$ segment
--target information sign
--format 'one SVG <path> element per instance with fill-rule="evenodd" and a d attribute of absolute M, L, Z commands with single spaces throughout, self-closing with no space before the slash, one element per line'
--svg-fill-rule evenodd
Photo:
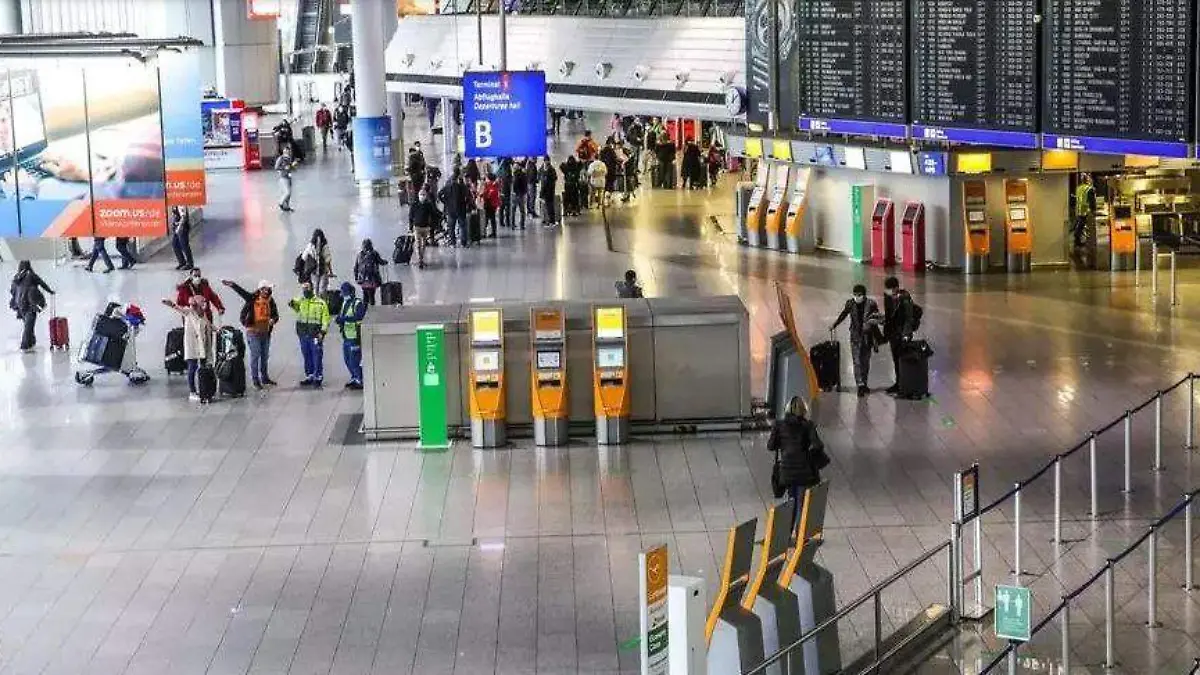
<path fill-rule="evenodd" d="M 669 671 L 668 626 L 668 580 L 669 570 L 667 545 L 661 545 L 639 554 L 640 610 L 641 624 L 641 675 L 667 675 Z"/>
<path fill-rule="evenodd" d="M 546 79 L 543 71 L 506 71 L 502 72 L 466 72 L 462 79 L 464 111 L 465 156 L 470 157 L 541 157 L 547 154 L 546 130 Z"/>
<path fill-rule="evenodd" d="M 416 332 L 417 348 L 417 376 L 419 419 L 419 447 L 427 449 L 443 449 L 449 447 L 447 424 L 447 404 L 445 372 L 445 331 L 442 325 L 419 325 Z"/>
<path fill-rule="evenodd" d="M 1024 587 L 997 585 L 995 591 L 995 620 L 994 631 L 997 638 L 1007 640 L 1026 642 L 1031 638 L 1031 624 L 1032 608 L 1031 593 L 1029 589 Z"/>

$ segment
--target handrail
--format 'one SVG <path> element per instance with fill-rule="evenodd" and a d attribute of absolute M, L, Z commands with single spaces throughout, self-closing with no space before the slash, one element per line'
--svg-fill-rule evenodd
<path fill-rule="evenodd" d="M 872 599 L 876 600 L 883 591 L 938 554 L 951 547 L 951 541 L 946 541 L 926 551 L 912 561 L 883 580 L 839 610 L 833 615 L 791 643 L 768 657 L 760 664 L 741 675 L 761 675 L 772 665 Z M 881 636 L 876 635 L 876 645 L 878 646 Z"/>
<path fill-rule="evenodd" d="M 1192 668 L 1188 671 L 1187 675 L 1196 675 L 1200 674 L 1200 658 L 1196 658 L 1193 662 Z"/>
<path fill-rule="evenodd" d="M 1187 493 L 1171 510 L 1152 523 L 1145 532 L 1116 555 L 1106 559 L 1105 565 L 1075 589 L 1063 595 L 1061 601 L 1041 620 L 1030 630 L 1030 640 L 1060 614 L 1069 610 L 1070 603 L 1102 578 L 1107 580 L 1109 598 L 1106 609 L 1106 665 L 1111 666 L 1113 661 L 1112 632 L 1113 616 L 1111 578 L 1115 566 L 1130 555 L 1168 523 L 1181 514 L 1185 514 L 1185 537 L 1191 534 L 1191 507 L 1200 494 L 1200 488 Z M 1149 573 L 1150 613 L 1148 624 L 1156 624 L 1156 597 L 1157 569 L 1153 562 L 1155 558 L 1155 544 L 1151 544 Z M 1011 656 L 1021 643 L 1011 641 L 978 674 L 985 675 Z M 1185 550 L 1185 588 L 1192 585 L 1192 559 L 1191 550 L 1193 543 L 1189 538 Z M 1068 659 L 1069 639 L 1064 637 L 1064 659 Z M 1190 675 L 1196 675 L 1200 666 L 1200 659 L 1197 659 Z"/>

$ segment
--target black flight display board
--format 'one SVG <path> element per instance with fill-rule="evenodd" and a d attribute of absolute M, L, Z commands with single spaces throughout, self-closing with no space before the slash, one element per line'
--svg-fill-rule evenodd
<path fill-rule="evenodd" d="M 918 140 L 945 141 L 1024 148 L 1039 148 L 1037 108 L 1037 0 L 913 0 L 913 137 Z"/>
<path fill-rule="evenodd" d="M 799 129 L 810 131 L 905 138 L 908 134 L 907 85 L 907 0 L 800 0 L 798 4 L 799 80 Z"/>
<path fill-rule="evenodd" d="M 1043 126 L 1045 147 L 1116 154 L 1137 154 L 1186 158 L 1194 126 L 1194 0 L 1046 0 L 1044 84 L 1046 90 Z"/>

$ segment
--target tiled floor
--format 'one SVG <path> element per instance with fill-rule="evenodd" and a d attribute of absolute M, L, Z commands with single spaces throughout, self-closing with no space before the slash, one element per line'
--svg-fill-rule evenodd
<path fill-rule="evenodd" d="M 675 571 L 716 579 L 726 527 L 761 514 L 769 499 L 769 457 L 758 434 L 657 438 L 606 451 L 581 442 L 560 450 L 536 450 L 524 441 L 505 451 L 419 454 L 404 444 L 363 444 L 346 430 L 362 407 L 357 395 L 341 391 L 337 344 L 329 347 L 330 388 L 319 393 L 296 388 L 298 354 L 286 329 L 277 336 L 272 363 L 280 389 L 200 409 L 187 402 L 183 382 L 163 376 L 157 354 L 172 317 L 153 308 L 178 280 L 168 253 L 134 272 L 91 276 L 73 266 L 42 266 L 79 341 L 92 315 L 110 295 L 139 302 L 151 313 L 141 352 L 154 380 L 141 390 L 109 377 L 87 390 L 73 384 L 67 354 L 18 354 L 15 321 L 0 328 L 0 579 L 0 662 L 4 673 L 636 673 L 637 551 L 667 541 Z M 986 501 L 1137 401 L 1197 366 L 1192 337 L 1200 319 L 1200 271 L 1183 270 L 1183 305 L 1174 311 L 1123 277 L 1057 272 L 973 280 L 938 274 L 906 280 L 926 310 L 926 330 L 935 347 L 932 401 L 900 404 L 883 395 L 827 397 L 816 410 L 833 457 L 831 503 L 822 563 L 836 572 L 838 600 L 844 603 L 948 535 L 952 471 L 979 460 Z M 739 248 L 731 240 L 728 190 L 712 193 L 656 193 L 610 212 L 614 253 L 606 250 L 603 226 L 595 217 L 550 232 L 533 229 L 466 251 L 438 251 L 429 270 L 397 269 L 411 304 L 472 298 L 610 298 L 613 280 L 628 266 L 638 270 L 650 295 L 740 294 L 752 313 L 756 388 L 761 391 L 768 337 L 779 329 L 772 284 L 782 280 L 794 294 L 804 336 L 819 340 L 853 283 L 862 280 L 878 294 L 883 275 L 831 257 L 799 258 Z M 333 153 L 299 172 L 294 215 L 275 211 L 272 174 L 212 174 L 212 203 L 196 252 L 209 278 L 274 279 L 286 295 L 291 261 L 314 226 L 330 235 L 339 272 L 346 273 L 360 237 L 388 251 L 402 215 L 393 200 L 360 201 L 349 184 L 346 158 Z M 1080 540 L 1058 553 L 1049 543 L 1050 482 L 1030 487 L 1023 505 L 1024 562 L 1039 608 L 1052 605 L 1063 585 L 1078 583 L 1196 483 L 1196 456 L 1181 449 L 1185 399 L 1174 395 L 1166 405 L 1166 472 L 1150 472 L 1151 416 L 1135 424 L 1134 493 L 1121 495 L 1120 433 L 1101 439 L 1102 524 L 1089 520 L 1085 454 L 1065 464 L 1066 534 Z M 1149 642 L 1138 626 L 1144 554 L 1122 565 L 1120 649 L 1129 672 L 1165 672 L 1199 654 L 1200 606 L 1176 591 L 1182 541 L 1175 527 L 1160 550 L 1162 627 Z M 944 558 L 884 595 L 889 626 L 945 596 Z M 988 585 L 1007 580 L 1012 534 L 1010 508 L 986 517 Z M 1102 596 L 1092 593 L 1076 613 L 1079 662 L 1096 664 L 1095 635 L 1082 629 L 1102 622 Z M 852 615 L 840 632 L 847 658 L 872 637 L 870 607 Z M 1056 633 L 1037 645 L 1035 671 L 1053 663 Z M 890 366 L 879 356 L 873 384 L 887 385 Z"/>

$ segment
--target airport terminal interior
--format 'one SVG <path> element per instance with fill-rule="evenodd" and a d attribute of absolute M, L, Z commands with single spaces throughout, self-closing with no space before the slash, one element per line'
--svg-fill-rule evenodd
<path fill-rule="evenodd" d="M 360 183 L 350 151 L 309 133 L 285 211 L 267 130 L 288 108 L 273 100 L 262 134 L 266 170 L 210 169 L 191 239 L 196 264 L 228 308 L 216 323 L 237 325 L 242 302 L 222 281 L 271 285 L 281 313 L 270 350 L 271 386 L 201 404 L 189 398 L 187 378 L 163 371 L 163 343 L 181 318 L 162 304 L 184 279 L 169 245 L 147 246 L 134 269 L 106 272 L 66 253 L 65 236 L 31 262 L 55 294 L 36 326 L 37 348 L 20 349 L 23 325 L 7 311 L 0 325 L 0 675 L 326 674 L 693 675 L 880 673 L 1200 673 L 1200 585 L 1195 581 L 1200 443 L 1195 437 L 1200 293 L 1193 162 L 1068 148 L 997 151 L 973 171 L 961 146 L 928 152 L 886 141 L 865 149 L 813 133 L 774 136 L 739 123 L 693 124 L 692 134 L 719 128 L 728 150 L 714 183 L 698 189 L 646 185 L 553 226 L 534 219 L 467 247 L 430 246 L 424 266 L 391 263 L 393 241 L 410 230 L 404 184 Z M 350 389 L 337 328 L 324 340 L 324 387 L 309 387 L 288 301 L 301 293 L 293 264 L 317 227 L 329 238 L 334 288 L 349 280 L 364 238 L 387 258 L 383 279 L 403 284 L 402 306 L 370 306 L 364 326 L 365 390 Z M 856 391 L 846 324 L 830 331 L 858 284 L 883 308 L 886 278 L 895 276 L 924 312 L 915 338 L 929 342 L 927 391 L 910 399 L 886 391 L 897 379 L 887 343 L 870 351 L 869 393 Z M 830 462 L 799 503 L 773 494 L 772 417 L 793 394 L 806 401 Z M 147 383 L 104 371 L 83 384 L 76 375 L 94 317 L 112 302 L 142 307 L 146 323 L 129 343 Z M 429 380 L 412 334 L 454 306 L 465 316 L 449 340 L 451 444 L 425 446 Z M 547 371 L 569 376 L 574 419 L 556 444 L 522 420 Z M 429 165 L 449 167 L 445 110 L 432 117 L 414 90 L 404 100 L 398 153 L 420 142 Z M 547 139 L 555 166 L 573 152 L 586 129 L 607 136 L 611 111 L 593 106 Z M 593 400 L 638 386 L 625 410 L 654 406 L 664 419 L 594 422 Z M 538 308 L 576 309 L 547 344 L 568 343 L 551 364 L 530 340 Z M 820 391 L 812 349 L 832 338 L 840 351 L 840 386 Z M 471 412 L 507 381 L 509 437 Z M 713 424 L 666 413 L 729 395 L 739 410 Z M 1071 216 L 1088 196 L 1083 174 L 1094 174 L 1098 196 L 1084 242 L 1072 248 Z M 440 88 L 424 57 L 387 81 Z M 22 242 L 13 236 L 0 247 L 0 276 L 16 275 Z M 51 350 L 47 318 L 68 318 L 72 347 Z M 475 313 L 503 308 L 492 342 L 467 343 L 484 330 Z M 633 270 L 647 300 L 617 300 L 616 282 Z M 642 22 L 744 21 L 736 8 L 726 17 L 655 16 Z M 893 219 L 886 265 L 872 263 L 880 245 L 881 214 Z M 98 31 L 110 25 L 56 24 L 50 14 L 34 16 L 35 27 Z M 765 667 L 762 661 L 822 623 L 826 628 Z M 919 198 L 922 231 L 918 265 L 908 245 Z M 0 0 L 0 65 L 13 56 L 3 29 L 9 3 Z M 245 10 L 240 0 L 178 0 L 184 4 Z M 400 18 L 404 33 L 451 16 Z M 319 59 L 331 72 L 349 51 L 348 42 Z M 0 160 L 30 161 L 2 137 Z M 346 27 L 326 15 L 317 26 L 339 36 Z M 846 162 L 879 165 L 847 178 Z M 617 335 L 603 330 L 618 307 Z M 262 48 L 245 32 L 240 49 Z"/>

